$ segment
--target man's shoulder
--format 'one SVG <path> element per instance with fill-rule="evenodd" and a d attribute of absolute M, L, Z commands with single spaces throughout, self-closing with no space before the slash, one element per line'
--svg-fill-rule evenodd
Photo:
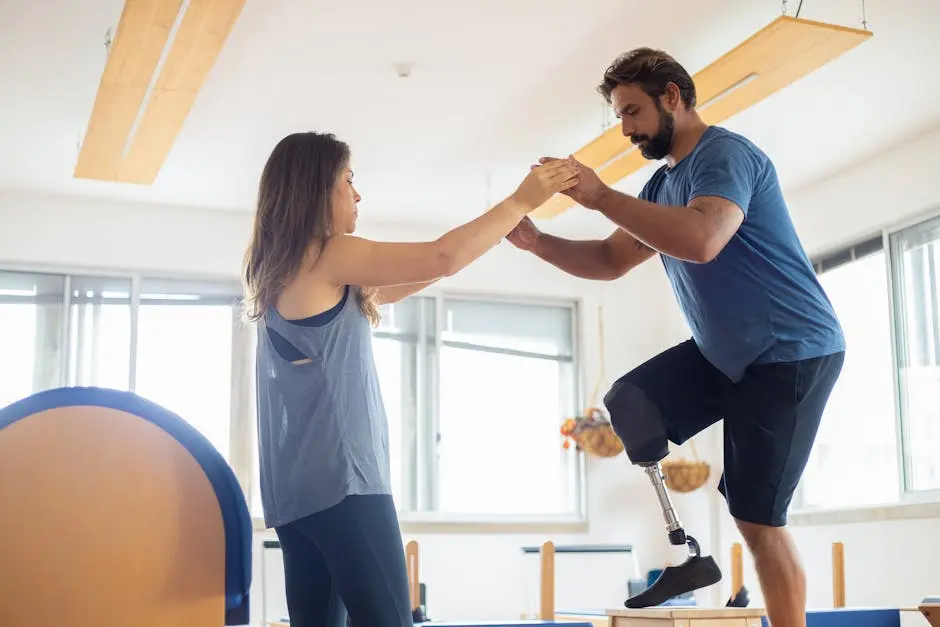
<path fill-rule="evenodd" d="M 700 146 L 697 152 L 710 154 L 719 153 L 733 153 L 754 156 L 761 160 L 768 159 L 767 155 L 757 144 L 747 137 L 741 134 L 720 126 L 710 126 L 700 140 Z"/>
<path fill-rule="evenodd" d="M 668 169 L 668 164 L 663 164 L 657 168 L 643 186 L 638 196 L 639 199 L 651 201 L 656 195 L 657 191 L 661 185 L 666 172 Z"/>

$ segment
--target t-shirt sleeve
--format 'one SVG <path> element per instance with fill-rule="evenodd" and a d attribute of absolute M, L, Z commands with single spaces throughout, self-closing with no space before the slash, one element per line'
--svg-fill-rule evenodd
<path fill-rule="evenodd" d="M 744 142 L 732 137 L 721 137 L 709 143 L 697 156 L 692 172 L 689 200 L 702 196 L 714 196 L 726 199 L 740 207 L 746 216 L 751 199 L 758 185 L 763 169 L 759 154 Z"/>

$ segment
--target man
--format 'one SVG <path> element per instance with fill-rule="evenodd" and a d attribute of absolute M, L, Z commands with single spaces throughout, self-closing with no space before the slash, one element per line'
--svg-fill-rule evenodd
<path fill-rule="evenodd" d="M 845 345 L 841 327 L 794 230 L 772 161 L 743 136 L 703 122 L 695 110 L 696 92 L 693 80 L 680 64 L 663 52 L 642 47 L 618 57 L 606 71 L 598 89 L 620 118 L 623 132 L 648 160 L 665 160 L 636 198 L 609 188 L 591 169 L 580 163 L 579 183 L 565 193 L 584 207 L 601 213 L 619 227 L 605 240 L 570 241 L 541 232 L 526 218 L 508 237 L 509 241 L 575 277 L 612 281 L 658 253 L 693 337 L 661 353 L 620 378 L 605 400 L 610 410 L 615 388 L 631 390 L 631 408 L 649 407 L 662 422 L 669 440 L 679 444 L 720 419 L 724 421 L 724 471 L 719 488 L 754 559 L 769 618 L 774 627 L 805 626 L 805 577 L 797 550 L 785 526 L 789 505 L 810 453 L 823 409 L 842 368 Z M 625 443 L 632 413 L 611 411 L 611 422 Z"/>

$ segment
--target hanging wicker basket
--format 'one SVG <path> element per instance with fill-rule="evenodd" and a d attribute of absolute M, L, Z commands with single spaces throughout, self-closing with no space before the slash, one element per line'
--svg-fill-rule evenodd
<path fill-rule="evenodd" d="M 565 439 L 565 449 L 574 441 L 577 450 L 599 457 L 614 457 L 623 452 L 623 444 L 613 430 L 610 422 L 600 408 L 593 407 L 586 410 L 583 416 L 567 419 L 562 426 L 561 432 Z"/>
<path fill-rule="evenodd" d="M 694 443 L 690 441 L 695 460 L 678 459 L 662 461 L 661 466 L 667 487 L 672 491 L 684 493 L 691 492 L 702 487 L 710 476 L 710 466 L 705 462 L 699 460 L 695 448 Z"/>
<path fill-rule="evenodd" d="M 596 404 L 601 384 L 604 380 L 605 361 L 604 350 L 603 306 L 598 306 L 598 346 L 600 369 L 595 387 L 590 398 L 591 406 L 579 416 L 566 419 L 562 425 L 561 432 L 564 437 L 563 447 L 567 450 L 573 442 L 577 450 L 585 452 L 596 457 L 608 458 L 620 455 L 624 450 L 623 444 L 614 431 L 605 411 Z"/>

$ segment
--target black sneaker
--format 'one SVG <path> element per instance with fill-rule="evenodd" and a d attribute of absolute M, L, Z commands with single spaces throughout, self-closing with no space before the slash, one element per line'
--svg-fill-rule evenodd
<path fill-rule="evenodd" d="M 726 605 L 728 607 L 747 607 L 749 604 L 749 594 L 746 587 L 742 586 L 742 587 L 737 594 L 730 598 Z"/>

